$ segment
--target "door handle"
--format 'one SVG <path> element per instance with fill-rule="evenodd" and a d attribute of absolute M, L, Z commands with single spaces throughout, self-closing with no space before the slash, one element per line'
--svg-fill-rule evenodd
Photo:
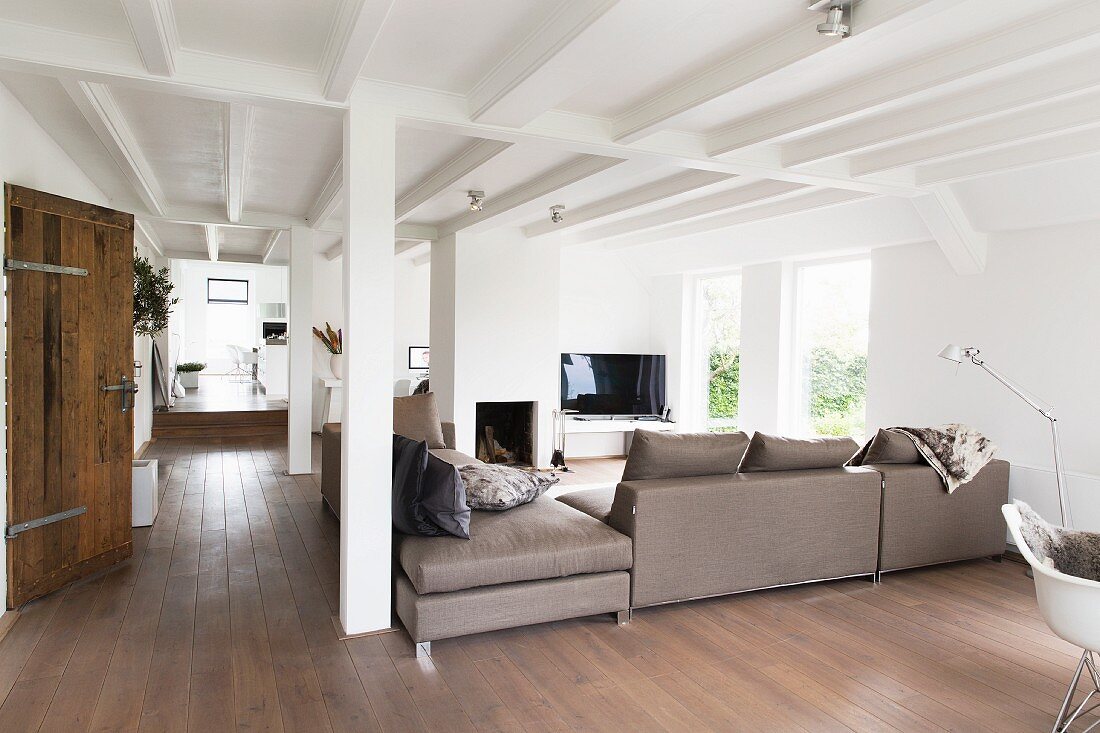
<path fill-rule="evenodd" d="M 105 385 L 101 387 L 101 391 L 106 392 L 119 392 L 121 397 L 121 411 L 124 413 L 128 412 L 134 405 L 133 395 L 137 393 L 139 388 L 137 383 L 129 379 L 126 375 L 122 375 L 120 379 L 121 384 L 113 385 Z"/>

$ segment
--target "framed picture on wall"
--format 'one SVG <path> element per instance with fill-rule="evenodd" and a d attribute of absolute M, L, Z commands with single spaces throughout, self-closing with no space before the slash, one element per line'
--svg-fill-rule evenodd
<path fill-rule="evenodd" d="M 408 368 L 412 371 L 427 371 L 429 368 L 429 362 L 430 350 L 428 346 L 410 346 L 408 350 Z"/>

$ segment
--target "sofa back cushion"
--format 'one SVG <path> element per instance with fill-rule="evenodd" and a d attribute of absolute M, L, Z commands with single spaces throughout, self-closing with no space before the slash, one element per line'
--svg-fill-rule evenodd
<path fill-rule="evenodd" d="M 859 446 L 853 439 L 828 437 L 811 439 L 797 439 L 768 435 L 757 432 L 752 437 L 738 469 L 740 473 L 818 469 L 843 466 L 859 450 Z"/>
<path fill-rule="evenodd" d="M 735 474 L 749 443 L 748 437 L 744 432 L 730 433 L 668 433 L 640 429 L 635 431 L 623 475 L 622 481 L 677 478 L 700 476 Z"/>
<path fill-rule="evenodd" d="M 446 448 L 437 405 L 434 393 L 429 392 L 425 394 L 393 398 L 393 433 L 413 440 L 426 442 L 429 449 L 441 449 Z"/>
<path fill-rule="evenodd" d="M 904 434 L 886 429 L 879 429 L 862 458 L 862 465 L 873 464 L 910 464 L 921 463 L 923 460 L 911 438 Z"/>

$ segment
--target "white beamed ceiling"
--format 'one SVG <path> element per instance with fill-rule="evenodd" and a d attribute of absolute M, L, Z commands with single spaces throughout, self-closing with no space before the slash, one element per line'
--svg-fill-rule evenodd
<path fill-rule="evenodd" d="M 336 251 L 343 207 L 339 173 L 344 95 L 356 68 L 370 98 L 394 106 L 399 116 L 395 199 L 401 223 L 417 234 L 520 225 L 535 237 L 556 230 L 546 224 L 550 204 L 565 204 L 564 241 L 598 246 L 660 248 L 662 242 L 827 209 L 829 221 L 866 207 L 867 197 L 952 201 L 955 230 L 985 233 L 1100 218 L 1092 192 L 1100 181 L 1100 144 L 1084 107 L 1100 94 L 1100 13 L 1095 0 L 866 0 L 857 3 L 851 39 L 825 39 L 813 31 L 822 16 L 805 11 L 807 0 L 484 0 L 473 4 L 436 0 L 279 0 L 227 3 L 216 0 L 174 0 L 164 33 L 130 22 L 119 0 L 0 0 L 0 80 L 116 205 L 150 222 L 168 252 L 205 253 L 204 223 L 216 224 L 225 256 L 285 258 L 285 237 L 272 241 L 272 232 L 304 222 L 324 231 L 317 251 Z M 470 188 L 487 192 L 485 213 L 471 216 L 465 205 Z"/>

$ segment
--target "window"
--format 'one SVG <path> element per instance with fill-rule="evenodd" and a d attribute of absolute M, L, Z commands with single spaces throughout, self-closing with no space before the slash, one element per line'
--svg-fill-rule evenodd
<path fill-rule="evenodd" d="M 712 432 L 733 432 L 737 430 L 739 403 L 741 304 L 741 274 L 699 279 L 699 295 L 701 347 L 700 363 L 705 405 L 705 428 Z"/>
<path fill-rule="evenodd" d="M 868 327 L 871 269 L 869 259 L 859 259 L 802 266 L 798 271 L 795 364 L 794 374 L 799 383 L 797 392 L 800 396 L 796 424 L 801 433 L 807 435 L 846 436 L 862 439 L 865 433 Z"/>
<path fill-rule="evenodd" d="M 218 278 L 208 278 L 207 282 L 208 298 L 208 304 L 232 304 L 247 305 L 249 301 L 249 280 L 222 279 Z"/>

